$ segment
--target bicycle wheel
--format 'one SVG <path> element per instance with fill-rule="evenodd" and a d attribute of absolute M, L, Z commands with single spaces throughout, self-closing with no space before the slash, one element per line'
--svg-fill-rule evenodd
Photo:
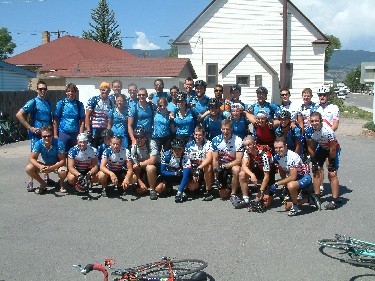
<path fill-rule="evenodd" d="M 344 261 L 346 262 L 354 265 L 366 267 L 370 267 L 375 268 L 375 258 L 358 258 L 354 259 L 348 259 Z"/>
<path fill-rule="evenodd" d="M 342 241 L 335 239 L 323 239 L 317 241 L 319 245 L 326 247 L 343 250 L 344 250 L 346 251 L 355 247 L 357 247 L 348 241 Z"/>
<path fill-rule="evenodd" d="M 196 259 L 185 259 L 181 260 L 171 261 L 172 265 L 172 269 L 175 276 L 176 277 L 188 275 L 202 270 L 207 267 L 207 263 L 205 261 Z M 170 276 L 168 265 L 166 263 L 158 267 L 152 268 L 141 269 L 141 267 L 137 268 L 134 270 L 137 274 L 137 277 L 144 278 L 169 278 Z"/>

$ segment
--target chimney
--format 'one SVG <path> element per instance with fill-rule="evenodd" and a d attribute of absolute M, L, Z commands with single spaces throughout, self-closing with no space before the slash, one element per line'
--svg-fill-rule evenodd
<path fill-rule="evenodd" d="M 48 31 L 43 31 L 42 34 L 42 44 L 44 44 L 50 42 L 50 32 Z"/>

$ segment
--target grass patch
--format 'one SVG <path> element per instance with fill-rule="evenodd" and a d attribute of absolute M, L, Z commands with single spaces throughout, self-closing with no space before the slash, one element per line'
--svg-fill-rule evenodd
<path fill-rule="evenodd" d="M 349 106 L 344 105 L 344 104 L 343 100 L 336 97 L 336 95 L 330 95 L 330 102 L 337 105 L 339 108 L 340 112 L 340 116 L 348 118 L 365 119 L 363 120 L 371 121 L 373 118 L 373 113 L 367 111 L 351 105 Z"/>
<path fill-rule="evenodd" d="M 367 129 L 369 130 L 374 131 L 375 131 L 375 123 L 372 121 L 368 122 L 362 127 Z"/>

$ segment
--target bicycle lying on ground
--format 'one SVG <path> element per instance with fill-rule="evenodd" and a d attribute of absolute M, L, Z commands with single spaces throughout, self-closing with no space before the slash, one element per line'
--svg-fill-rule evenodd
<path fill-rule="evenodd" d="M 74 265 L 72 266 L 78 268 L 83 275 L 85 275 L 93 271 L 101 271 L 104 277 L 104 281 L 108 281 L 108 269 L 112 270 L 111 275 L 120 276 L 113 281 L 123 281 L 127 280 L 136 281 L 143 281 L 147 280 L 152 281 L 175 281 L 180 280 L 203 281 L 207 281 L 207 274 L 201 270 L 207 267 L 207 263 L 203 260 L 193 259 L 173 260 L 163 256 L 160 261 L 158 261 L 126 269 L 111 269 L 115 262 L 113 259 L 106 259 L 103 264 L 89 264 L 84 267 L 80 265 Z M 189 279 L 181 279 L 182 276 L 189 276 Z"/>
<path fill-rule="evenodd" d="M 342 260 L 343 261 L 354 265 L 368 267 L 375 269 L 375 244 L 373 243 L 357 239 L 350 237 L 344 235 L 336 234 L 334 239 L 327 239 L 317 240 L 318 244 L 322 246 L 344 251 L 343 253 L 349 254 L 347 255 L 350 257 Z"/>
<path fill-rule="evenodd" d="M 0 112 L 0 145 L 3 145 L 7 143 L 17 142 L 21 140 L 25 140 L 27 138 L 26 134 L 22 131 L 21 126 L 20 124 L 10 120 L 9 118 L 9 114 L 5 114 L 2 112 Z"/>

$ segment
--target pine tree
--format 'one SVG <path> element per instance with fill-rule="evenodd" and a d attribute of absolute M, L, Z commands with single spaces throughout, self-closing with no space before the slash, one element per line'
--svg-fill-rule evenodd
<path fill-rule="evenodd" d="M 104 0 L 100 0 L 96 9 L 92 9 L 91 17 L 95 24 L 89 23 L 92 30 L 87 31 L 83 31 L 82 38 L 88 39 L 108 44 L 120 49 L 122 48 L 122 41 L 120 37 L 121 31 L 117 29 L 119 27 L 116 21 L 114 11 L 109 9 L 108 3 Z"/>

